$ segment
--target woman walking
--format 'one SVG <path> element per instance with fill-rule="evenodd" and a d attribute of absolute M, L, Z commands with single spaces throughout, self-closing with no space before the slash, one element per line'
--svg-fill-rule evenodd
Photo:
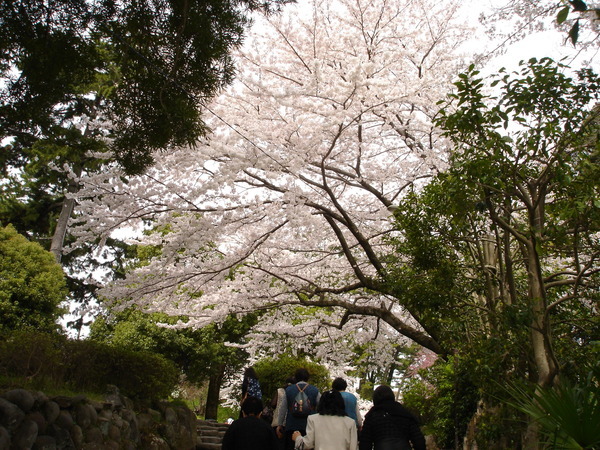
<path fill-rule="evenodd" d="M 320 399 L 317 410 L 317 414 L 309 415 L 307 419 L 306 435 L 302 436 L 298 430 L 293 433 L 292 438 L 295 442 L 295 449 L 300 450 L 304 449 L 325 450 L 357 450 L 357 433 L 356 422 L 352 419 L 346 416 L 344 400 L 339 392 L 332 390 L 324 393 Z"/>

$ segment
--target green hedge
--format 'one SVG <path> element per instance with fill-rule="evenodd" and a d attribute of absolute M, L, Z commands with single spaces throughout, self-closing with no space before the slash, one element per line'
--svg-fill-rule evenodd
<path fill-rule="evenodd" d="M 72 389 L 103 394 L 108 384 L 116 385 L 122 394 L 136 401 L 149 402 L 153 400 L 166 399 L 173 392 L 178 380 L 178 371 L 174 363 L 159 355 L 148 352 L 136 352 L 88 340 L 70 340 L 62 336 L 29 331 L 11 333 L 0 338 L 0 375 L 14 383 L 22 383 L 36 388 L 65 386 Z"/>

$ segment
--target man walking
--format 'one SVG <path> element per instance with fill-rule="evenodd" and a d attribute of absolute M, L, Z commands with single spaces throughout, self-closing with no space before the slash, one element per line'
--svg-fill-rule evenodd
<path fill-rule="evenodd" d="M 316 414 L 316 409 L 320 396 L 318 389 L 314 386 L 308 383 L 309 377 L 309 373 L 306 368 L 301 368 L 296 371 L 295 376 L 296 384 L 291 385 L 286 388 L 278 418 L 278 424 L 285 423 L 285 428 L 280 425 L 277 430 L 280 432 L 284 431 L 285 450 L 294 450 L 294 442 L 292 438 L 293 431 L 300 431 L 302 436 L 306 435 L 307 417 L 312 414 Z"/>
<path fill-rule="evenodd" d="M 277 436 L 269 424 L 260 418 L 263 407 L 262 400 L 255 397 L 247 397 L 241 406 L 242 410 L 242 418 L 234 421 L 227 430 L 223 438 L 222 445 L 222 450 L 278 450 Z"/>

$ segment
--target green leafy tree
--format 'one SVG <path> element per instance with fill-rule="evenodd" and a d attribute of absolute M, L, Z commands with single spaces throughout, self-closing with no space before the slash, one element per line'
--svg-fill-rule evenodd
<path fill-rule="evenodd" d="M 549 59 L 533 60 L 522 64 L 521 72 L 513 75 L 502 74 L 491 85 L 501 87 L 499 98 L 484 95 L 482 81 L 475 70 L 460 76 L 457 93 L 450 96 L 456 103 L 456 109 L 444 108 L 438 121 L 454 145 L 451 167 L 445 177 L 445 185 L 455 193 L 459 187 L 464 191 L 462 199 L 471 201 L 480 212 L 482 225 L 486 226 L 491 241 L 490 256 L 482 268 L 488 271 L 489 285 L 485 295 L 486 302 L 520 306 L 529 319 L 532 371 L 540 386 L 552 386 L 559 369 L 552 342 L 552 315 L 563 306 L 597 299 L 597 263 L 598 241 L 594 238 L 600 223 L 600 205 L 597 200 L 599 186 L 596 160 L 598 156 L 598 109 L 593 106 L 600 93 L 600 79 L 590 70 L 580 70 L 575 81 L 565 74 L 565 68 Z"/>
<path fill-rule="evenodd" d="M 130 2 L 61 0 L 48 3 L 42 0 L 22 1 L 0 0 L 0 19 L 0 166 L 4 179 L 0 187 L 0 225 L 12 223 L 20 233 L 45 245 L 68 269 L 71 298 L 85 305 L 95 296 L 95 284 L 74 276 L 80 271 L 91 273 L 101 266 L 110 271 L 119 266 L 125 249 L 122 243 L 112 240 L 103 258 L 95 258 L 86 246 L 80 246 L 63 260 L 65 243 L 71 242 L 67 227 L 76 203 L 71 195 L 79 190 L 78 177 L 84 173 L 93 173 L 101 162 L 120 164 L 131 174 L 143 172 L 153 161 L 152 152 L 195 143 L 207 131 L 202 116 L 206 102 L 220 89 L 232 80 L 234 72 L 230 52 L 241 43 L 250 12 L 257 9 L 273 10 L 288 0 L 221 0 L 181 2 L 169 0 Z"/>
<path fill-rule="evenodd" d="M 0 3 L 1 31 L 0 73 L 5 82 L 0 93 L 2 101 L 0 128 L 3 137 L 14 136 L 12 151 L 4 158 L 17 165 L 22 154 L 41 138 L 53 144 L 66 136 L 69 143 L 78 139 L 108 137 L 118 160 L 131 172 L 139 172 L 151 162 L 151 151 L 175 145 L 192 144 L 205 130 L 199 107 L 233 77 L 233 67 L 229 52 L 241 43 L 248 10 L 284 2 L 230 1 L 199 1 L 179 2 L 167 0 L 124 3 L 112 0 L 86 2 L 63 0 L 49 4 L 41 0 L 18 2 L 4 0 Z M 75 126 L 81 117 L 110 121 L 109 127 Z M 74 149 L 70 159 L 75 163 L 84 159 L 83 151 Z M 78 161 L 72 159 L 78 153 Z"/>
<path fill-rule="evenodd" d="M 492 410 L 498 398 L 507 398 L 498 387 L 515 379 L 532 379 L 541 390 L 556 385 L 561 369 L 566 377 L 581 374 L 583 361 L 594 356 L 592 343 L 597 339 L 598 270 L 600 209 L 598 201 L 599 109 L 595 104 L 600 94 L 598 77 L 590 70 L 581 70 L 569 78 L 566 67 L 547 59 L 522 62 L 520 71 L 510 74 L 502 72 L 487 86 L 474 68 L 459 77 L 456 90 L 442 109 L 438 121 L 453 146 L 449 169 L 437 177 L 421 191 L 407 197 L 395 214 L 402 237 L 396 239 L 398 254 L 406 255 L 407 259 L 390 257 L 390 269 L 411 306 L 448 348 L 453 348 L 461 371 L 465 370 L 480 391 L 485 409 Z M 532 423 L 524 437 L 526 445 L 535 445 L 536 428 Z"/>
<path fill-rule="evenodd" d="M 59 328 L 57 321 L 62 311 L 60 305 L 66 298 L 67 293 L 64 275 L 61 266 L 57 264 L 51 254 L 42 248 L 39 244 L 29 241 L 10 225 L 0 229 L 0 332 L 21 329 L 30 327 L 42 331 L 55 331 Z"/>

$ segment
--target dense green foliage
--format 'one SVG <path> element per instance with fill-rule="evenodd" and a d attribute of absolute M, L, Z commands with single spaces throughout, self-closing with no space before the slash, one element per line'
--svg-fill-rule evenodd
<path fill-rule="evenodd" d="M 451 437 L 445 430 L 452 429 L 464 434 L 465 415 L 460 411 L 462 401 L 481 402 L 477 440 L 482 447 L 503 441 L 507 446 L 520 445 L 519 434 L 525 432 L 515 412 L 508 411 L 502 403 L 509 399 L 501 387 L 517 380 L 533 380 L 544 389 L 549 388 L 559 379 L 577 379 L 587 370 L 585 362 L 598 358 L 599 317 L 597 313 L 600 283 L 597 260 L 600 224 L 600 175 L 598 161 L 600 153 L 600 109 L 595 104 L 600 95 L 600 81 L 595 73 L 584 69 L 569 77 L 567 68 L 548 59 L 523 62 L 519 71 L 511 74 L 500 72 L 488 86 L 474 68 L 459 76 L 456 93 L 452 93 L 440 112 L 438 123 L 454 146 L 449 167 L 420 191 L 416 190 L 402 201 L 394 216 L 402 236 L 393 240 L 397 253 L 389 257 L 389 270 L 400 295 L 430 333 L 455 355 L 450 360 L 457 376 L 438 377 L 439 369 L 424 375 L 427 382 L 413 389 L 411 401 L 436 413 L 429 420 L 439 440 L 449 446 Z M 446 387 L 466 378 L 473 388 L 457 399 Z"/>
<path fill-rule="evenodd" d="M 174 362 L 190 382 L 197 383 L 207 381 L 211 374 L 222 370 L 222 365 L 226 365 L 226 372 L 232 374 L 239 371 L 247 359 L 247 354 L 243 349 L 227 346 L 224 342 L 240 342 L 255 321 L 254 317 L 248 316 L 240 320 L 232 317 L 219 325 L 213 324 L 198 330 L 188 329 L 176 329 L 160 326 L 160 323 L 175 324 L 180 318 L 158 313 L 147 314 L 133 308 L 119 312 L 99 315 L 91 326 L 89 339 L 132 351 L 146 351 L 161 355 Z"/>
<path fill-rule="evenodd" d="M 40 389 L 66 387 L 70 389 L 101 394 L 105 393 L 109 384 L 116 385 L 122 394 L 136 401 L 147 403 L 153 400 L 166 399 L 175 388 L 179 373 L 174 364 L 163 357 L 149 352 L 131 350 L 90 341 L 70 340 L 63 336 L 56 334 L 36 333 L 28 331 L 14 331 L 1 336 L 0 343 L 0 376 L 5 387 L 16 386 Z"/>
<path fill-rule="evenodd" d="M 66 298 L 67 293 L 65 279 L 61 266 L 56 263 L 52 255 L 36 243 L 28 241 L 25 237 L 17 233 L 11 225 L 0 229 L 0 333 L 10 330 L 29 328 L 38 330 L 51 331 L 58 329 L 57 321 L 62 311 L 60 305 Z"/>
<path fill-rule="evenodd" d="M 257 362 L 254 366 L 260 381 L 264 401 L 269 402 L 279 387 L 284 387 L 287 378 L 294 376 L 296 370 L 300 368 L 306 368 L 310 375 L 309 383 L 315 385 L 321 392 L 331 388 L 331 380 L 328 370 L 323 366 L 315 362 L 306 359 L 289 356 L 280 356 L 282 357 L 264 359 Z"/>
<path fill-rule="evenodd" d="M 546 444 L 552 448 L 571 449 L 593 449 L 600 448 L 600 382 L 600 366 L 596 363 L 594 369 L 585 377 L 575 384 L 565 380 L 560 384 L 549 389 L 539 389 L 523 387 L 515 384 L 507 389 L 512 398 L 510 404 L 536 421 L 541 425 Z"/>
<path fill-rule="evenodd" d="M 151 151 L 175 145 L 192 144 L 204 131 L 200 106 L 220 88 L 232 79 L 234 67 L 229 52 L 240 44 L 247 21 L 246 10 L 279 2 L 258 2 L 250 0 L 126 2 L 60 0 L 50 4 L 41 0 L 24 2 L 3 0 L 0 4 L 0 75 L 6 82 L 1 88 L 0 137 L 14 136 L 14 142 L 3 154 L 4 164 L 21 164 L 30 160 L 32 144 L 42 138 L 51 146 L 63 142 L 73 147 L 67 160 L 73 164 L 83 162 L 85 150 L 91 136 L 97 143 L 110 136 L 110 147 L 129 171 L 138 173 L 151 162 Z M 108 128 L 75 126 L 80 117 L 111 122 Z"/>
<path fill-rule="evenodd" d="M 104 392 L 107 385 L 112 384 L 117 386 L 122 394 L 134 400 L 141 402 L 149 402 L 153 400 L 167 399 L 174 390 L 179 378 L 179 371 L 173 363 L 161 355 L 146 351 L 135 351 L 117 346 L 111 346 L 87 340 L 83 341 L 73 341 L 67 341 L 64 355 L 69 362 L 65 377 L 68 382 L 74 386 L 81 389 L 99 392 Z"/>

